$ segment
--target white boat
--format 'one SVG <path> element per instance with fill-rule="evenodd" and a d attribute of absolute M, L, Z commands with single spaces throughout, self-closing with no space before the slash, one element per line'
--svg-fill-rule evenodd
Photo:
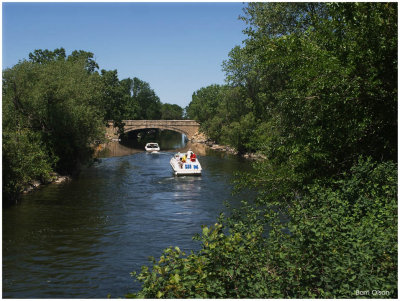
<path fill-rule="evenodd" d="M 174 171 L 175 175 L 201 175 L 202 169 L 200 163 L 194 153 L 190 150 L 186 153 L 178 153 L 173 156 L 170 161 L 170 164 Z"/>
<path fill-rule="evenodd" d="M 148 152 L 154 152 L 152 153 L 160 151 L 160 148 L 158 144 L 156 143 L 147 143 L 145 147 L 145 150 Z"/>

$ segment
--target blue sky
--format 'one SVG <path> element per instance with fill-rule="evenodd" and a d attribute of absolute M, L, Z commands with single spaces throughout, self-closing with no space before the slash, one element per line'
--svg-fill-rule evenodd
<path fill-rule="evenodd" d="M 48 3 L 13 3 L 3 2 L 2 31 L 2 59 L 3 69 L 14 66 L 20 60 L 28 58 L 28 54 L 36 49 L 53 49 L 63 47 L 69 55 L 73 50 L 83 50 L 93 52 L 100 69 L 112 70 L 117 69 L 120 79 L 136 77 L 149 83 L 163 103 L 174 103 L 184 107 L 189 104 L 193 92 L 211 84 L 223 84 L 225 76 L 221 68 L 222 61 L 228 59 L 228 53 L 234 46 L 240 45 L 246 37 L 242 32 L 246 24 L 238 19 L 245 5 L 241 2 L 199 3 L 189 2 L 159 3 Z"/>

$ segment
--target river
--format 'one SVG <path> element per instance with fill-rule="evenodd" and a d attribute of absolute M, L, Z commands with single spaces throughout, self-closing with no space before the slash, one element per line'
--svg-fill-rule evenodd
<path fill-rule="evenodd" d="M 220 213 L 227 210 L 223 203 L 226 199 L 236 204 L 244 196 L 232 196 L 232 178 L 235 171 L 251 169 L 250 164 L 242 159 L 209 150 L 203 145 L 186 145 L 182 135 L 168 133 L 157 137 L 162 150 L 157 154 L 144 153 L 137 143 L 115 143 L 102 153 L 101 161 L 83 170 L 77 178 L 65 183 L 48 185 L 35 192 L 24 195 L 22 201 L 16 205 L 3 209 L 3 298 L 107 298 L 108 294 L 113 298 L 124 297 L 125 293 L 137 291 L 141 285 L 130 276 L 131 271 L 140 271 L 141 265 L 149 265 L 148 256 L 159 257 L 164 249 L 170 246 L 179 246 L 183 251 L 197 250 L 200 244 L 191 238 L 201 231 L 201 225 L 213 225 Z M 168 162 L 175 151 L 190 148 L 197 153 L 204 172 L 200 177 L 175 177 Z"/>

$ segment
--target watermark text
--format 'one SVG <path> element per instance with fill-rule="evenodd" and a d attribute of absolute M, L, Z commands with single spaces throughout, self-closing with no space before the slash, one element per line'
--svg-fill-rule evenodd
<path fill-rule="evenodd" d="M 358 296 L 387 296 L 391 295 L 391 292 L 386 290 L 355 290 L 355 295 Z"/>

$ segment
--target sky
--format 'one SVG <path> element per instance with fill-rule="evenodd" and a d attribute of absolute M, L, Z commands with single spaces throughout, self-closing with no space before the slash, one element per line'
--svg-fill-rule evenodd
<path fill-rule="evenodd" d="M 246 24 L 237 18 L 243 14 L 244 3 L 240 2 L 156 2 L 127 2 L 119 3 L 89 2 L 83 3 L 71 2 L 67 3 L 33 2 L 2 2 L 2 69 L 12 67 L 21 60 L 28 59 L 28 55 L 36 49 L 47 49 L 52 50 L 63 47 L 69 55 L 73 50 L 82 50 L 92 52 L 101 69 L 118 71 L 119 79 L 136 77 L 149 83 L 163 103 L 179 104 L 182 108 L 189 104 L 193 93 L 203 87 L 213 84 L 224 84 L 225 75 L 221 66 L 223 61 L 228 59 L 229 51 L 237 45 L 241 45 L 246 36 L 242 32 Z"/>

